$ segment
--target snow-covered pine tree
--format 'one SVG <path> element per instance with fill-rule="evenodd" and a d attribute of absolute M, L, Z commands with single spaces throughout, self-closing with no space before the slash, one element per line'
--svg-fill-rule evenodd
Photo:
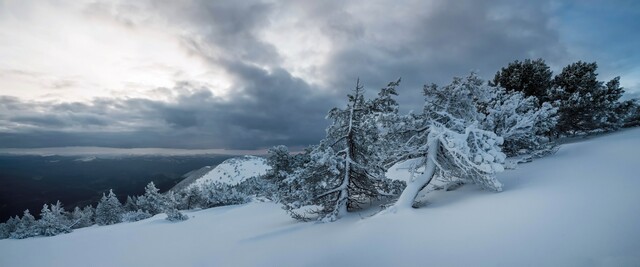
<path fill-rule="evenodd" d="M 416 165 L 412 167 L 412 175 L 411 179 L 397 201 L 389 210 L 393 211 L 412 207 L 419 192 L 427 186 L 433 179 L 437 177 L 449 182 L 459 179 L 470 181 L 492 191 L 502 191 L 502 185 L 495 177 L 495 173 L 503 170 L 502 164 L 505 158 L 499 147 L 503 139 L 492 132 L 481 129 L 480 122 L 484 115 L 478 111 L 474 97 L 474 90 L 483 85 L 483 81 L 474 75 L 463 78 L 455 78 L 451 84 L 443 87 L 432 85 L 424 87 L 425 102 L 424 111 L 421 116 L 413 116 L 415 121 L 408 124 L 404 132 L 412 133 L 400 146 L 398 154 L 400 158 L 407 159 L 405 154 L 418 159 Z M 418 168 L 424 168 L 423 172 L 417 172 Z"/>
<path fill-rule="evenodd" d="M 15 230 L 10 234 L 10 238 L 17 239 L 22 239 L 30 237 L 39 236 L 39 230 L 37 226 L 37 223 L 33 215 L 31 215 L 28 209 L 25 210 L 22 218 L 20 218 L 16 225 Z"/>
<path fill-rule="evenodd" d="M 2 230 L 0 230 L 0 239 L 10 238 L 11 233 L 15 231 L 18 223 L 19 223 L 20 219 L 17 215 L 14 217 L 9 217 L 9 218 L 6 222 L 2 224 L 3 226 Z"/>
<path fill-rule="evenodd" d="M 345 215 L 350 210 L 358 209 L 367 201 L 379 197 L 382 193 L 379 189 L 379 181 L 384 179 L 384 171 L 379 156 L 373 148 L 378 136 L 378 129 L 376 124 L 369 120 L 373 110 L 364 100 L 363 89 L 358 80 L 353 94 L 348 95 L 348 104 L 345 109 L 333 108 L 327 116 L 333 123 L 328 127 L 326 138 L 309 154 L 309 161 L 304 168 L 296 171 L 286 179 L 290 187 L 299 188 L 299 192 L 294 192 L 283 202 L 285 209 L 289 210 L 294 218 L 305 220 L 310 218 L 303 214 L 297 213 L 293 210 L 305 206 L 312 205 L 318 207 L 311 212 L 315 214 L 317 219 L 325 221 L 333 221 Z"/>
<path fill-rule="evenodd" d="M 8 225 L 6 224 L 8 223 L 0 223 L 0 239 L 4 239 L 8 238 L 10 234 L 10 230 Z"/>
<path fill-rule="evenodd" d="M 72 229 L 76 229 L 86 227 L 93 225 L 94 221 L 94 210 L 92 206 L 88 205 L 83 209 L 78 208 L 80 207 L 75 207 L 74 211 L 72 212 L 71 221 L 72 221 L 71 226 Z"/>
<path fill-rule="evenodd" d="M 41 235 L 48 236 L 53 236 L 64 233 L 70 233 L 72 230 L 70 226 L 71 222 L 68 221 L 61 203 L 57 200 L 56 204 L 52 204 L 50 209 L 47 204 L 44 204 L 40 214 L 40 218 L 37 222 L 38 227 Z"/>
<path fill-rule="evenodd" d="M 192 186 L 180 191 L 181 196 L 180 197 L 180 202 L 179 206 L 184 209 L 188 209 L 201 208 L 206 207 L 206 201 L 203 197 L 203 194 L 198 186 Z"/>
<path fill-rule="evenodd" d="M 121 222 L 121 217 L 124 212 L 124 210 L 121 204 L 111 189 L 106 197 L 104 194 L 101 200 L 98 204 L 96 208 L 95 215 L 95 220 L 98 225 L 108 225 L 115 224 Z"/>
<path fill-rule="evenodd" d="M 145 187 L 145 195 L 139 196 L 136 203 L 138 208 L 147 211 L 153 215 L 161 213 L 165 211 L 168 199 L 164 195 L 160 194 L 158 189 L 152 181 Z"/>
<path fill-rule="evenodd" d="M 263 177 L 270 184 L 263 185 L 264 189 L 271 192 L 266 192 L 265 196 L 279 202 L 282 199 L 287 199 L 290 194 L 294 193 L 291 186 L 286 180 L 297 170 L 304 167 L 310 160 L 310 154 L 313 150 L 313 147 L 308 147 L 301 153 L 291 154 L 286 146 L 281 145 L 268 149 L 267 164 L 271 167 Z"/>
<path fill-rule="evenodd" d="M 137 204 L 138 198 L 135 196 L 127 196 L 125 203 L 123 206 L 124 210 L 127 211 L 137 211 L 139 208 Z"/>

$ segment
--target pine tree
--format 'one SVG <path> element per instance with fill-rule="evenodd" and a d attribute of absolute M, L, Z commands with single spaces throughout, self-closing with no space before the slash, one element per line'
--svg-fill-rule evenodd
<path fill-rule="evenodd" d="M 552 73 L 548 65 L 541 59 L 534 60 L 526 59 L 522 62 L 517 60 L 511 63 L 506 67 L 497 72 L 493 80 L 490 84 L 492 86 L 505 88 L 509 92 L 521 92 L 527 97 L 532 96 L 536 97 L 539 103 L 542 103 L 550 101 L 549 92 L 553 84 Z"/>
<path fill-rule="evenodd" d="M 103 193 L 103 196 L 96 208 L 95 215 L 95 220 L 98 225 L 108 225 L 115 224 L 121 222 L 121 217 L 124 212 L 124 210 L 121 204 L 111 189 L 106 197 Z"/>
<path fill-rule="evenodd" d="M 39 236 L 39 230 L 36 221 L 33 215 L 31 215 L 28 209 L 25 210 L 22 218 L 17 222 L 15 230 L 10 234 L 10 238 L 18 239 L 22 239 L 30 237 Z"/>
<path fill-rule="evenodd" d="M 137 211 L 139 208 L 137 204 L 136 204 L 138 200 L 136 196 L 130 197 L 132 196 L 127 196 L 127 198 L 123 207 L 125 211 Z"/>
<path fill-rule="evenodd" d="M 0 230 L 0 239 L 5 239 L 10 237 L 11 233 L 15 231 L 18 223 L 19 223 L 20 219 L 18 216 L 14 216 L 16 217 L 9 217 L 9 218 L 6 222 L 2 224 L 2 226 Z"/>
<path fill-rule="evenodd" d="M 166 198 L 167 200 L 166 209 L 166 213 L 167 215 L 166 220 L 173 222 L 183 221 L 188 219 L 189 217 L 188 216 L 183 214 L 179 211 L 177 207 L 178 205 L 178 201 L 175 197 L 173 191 L 169 191 Z"/>
<path fill-rule="evenodd" d="M 138 197 L 137 204 L 136 202 L 138 208 L 147 211 L 153 215 L 161 213 L 166 210 L 166 205 L 167 201 L 166 197 L 159 193 L 159 189 L 155 187 L 155 183 L 151 182 L 145 187 L 145 195 Z"/>
<path fill-rule="evenodd" d="M 365 102 L 363 94 L 363 89 L 358 80 L 353 94 L 348 95 L 348 106 L 344 109 L 334 108 L 329 113 L 327 117 L 333 121 L 327 130 L 327 136 L 309 155 L 309 160 L 302 169 L 296 170 L 286 179 L 290 187 L 298 189 L 289 196 L 283 202 L 285 209 L 289 210 L 294 218 L 305 220 L 309 218 L 303 214 L 297 213 L 293 210 L 308 205 L 314 205 L 320 207 L 310 212 L 317 215 L 317 219 L 325 221 L 333 221 L 347 214 L 348 210 L 356 210 L 368 201 L 377 198 L 384 194 L 380 190 L 380 181 L 384 179 L 384 171 L 381 158 L 374 148 L 379 134 L 377 125 L 373 122 L 371 114 L 390 106 L 388 98 L 373 102 Z M 385 97 L 393 94 L 390 90 L 382 94 Z"/>
<path fill-rule="evenodd" d="M 64 209 L 58 200 L 55 205 L 52 203 L 51 208 L 46 204 L 44 204 L 40 214 L 40 218 L 37 223 L 39 228 L 40 234 L 46 236 L 53 236 L 64 233 L 69 233 L 72 231 L 70 226 L 70 222 L 66 218 Z"/>
<path fill-rule="evenodd" d="M 619 76 L 605 84 L 597 79 L 597 64 L 579 61 L 565 67 L 554 79 L 553 98 L 559 100 L 559 111 L 558 132 L 562 134 L 573 134 L 585 132 L 614 130 L 621 125 L 620 118 L 614 113 L 620 104 L 618 101 L 624 91 L 619 85 Z"/>

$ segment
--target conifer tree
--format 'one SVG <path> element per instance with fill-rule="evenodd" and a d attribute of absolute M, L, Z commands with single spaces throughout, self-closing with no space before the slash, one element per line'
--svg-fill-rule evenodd
<path fill-rule="evenodd" d="M 41 235 L 48 236 L 53 236 L 64 233 L 70 233 L 71 231 L 70 223 L 65 216 L 65 212 L 60 201 L 57 201 L 55 205 L 52 203 L 51 208 L 46 204 L 44 204 L 40 214 L 40 218 L 38 221 L 38 226 L 40 230 Z"/>
<path fill-rule="evenodd" d="M 39 236 L 39 230 L 36 223 L 34 216 L 30 214 L 29 209 L 25 210 L 22 218 L 20 218 L 16 225 L 15 231 L 10 234 L 10 237 L 16 239 L 22 239 L 30 237 Z"/>
<path fill-rule="evenodd" d="M 111 189 L 106 197 L 104 194 L 101 200 L 96 207 L 95 216 L 96 223 L 99 225 L 108 225 L 115 224 L 121 222 L 121 217 L 124 212 L 124 210 L 121 204 Z"/>
<path fill-rule="evenodd" d="M 137 204 L 136 202 L 138 208 L 147 211 L 153 215 L 161 213 L 165 211 L 167 207 L 166 208 L 167 201 L 168 201 L 166 197 L 159 193 L 159 190 L 152 181 L 145 187 L 145 195 L 138 197 Z"/>

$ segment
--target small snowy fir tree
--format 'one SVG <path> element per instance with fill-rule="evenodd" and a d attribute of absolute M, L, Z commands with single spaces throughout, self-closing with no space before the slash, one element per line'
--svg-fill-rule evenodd
<path fill-rule="evenodd" d="M 47 204 L 44 204 L 40 214 L 40 218 L 37 223 L 40 230 L 41 235 L 48 236 L 53 236 L 64 233 L 69 233 L 72 231 L 70 225 L 71 224 L 66 218 L 64 209 L 59 201 L 57 201 L 56 204 L 52 204 L 50 209 Z"/>
<path fill-rule="evenodd" d="M 15 231 L 18 223 L 19 223 L 20 219 L 17 215 L 14 217 L 10 217 L 5 223 L 1 224 L 0 229 L 0 239 L 5 239 L 10 237 L 11 233 Z"/>
<path fill-rule="evenodd" d="M 23 216 L 17 223 L 14 231 L 10 234 L 10 238 L 17 239 L 22 239 L 30 237 L 39 236 L 39 230 L 37 226 L 37 223 L 33 215 L 31 215 L 28 209 L 24 211 Z"/>
<path fill-rule="evenodd" d="M 449 86 L 439 87 L 435 85 L 425 86 L 424 93 L 426 98 L 423 116 L 415 116 L 416 122 L 410 123 L 405 131 L 413 133 L 404 143 L 399 150 L 400 154 L 418 155 L 417 165 L 413 166 L 411 179 L 397 201 L 388 211 L 394 211 L 401 209 L 411 208 L 419 192 L 427 186 L 438 176 L 446 182 L 453 182 L 459 179 L 472 182 L 492 191 L 502 191 L 502 185 L 495 177 L 495 173 L 503 170 L 502 164 L 505 158 L 499 147 L 503 140 L 493 132 L 482 129 L 479 122 L 484 116 L 478 111 L 474 98 L 474 90 L 483 84 L 483 81 L 472 75 L 466 78 L 455 78 Z M 417 172 L 418 168 L 424 168 L 423 172 Z"/>
<path fill-rule="evenodd" d="M 145 195 L 138 197 L 137 204 L 136 202 L 138 208 L 147 211 L 153 215 L 161 213 L 165 211 L 166 209 L 167 198 L 158 192 L 159 190 L 152 181 L 145 188 Z"/>
<path fill-rule="evenodd" d="M 93 207 L 89 205 L 84 208 L 85 209 L 80 209 L 79 207 L 75 207 L 74 211 L 72 212 L 71 219 L 72 222 L 71 227 L 72 229 L 76 229 L 90 226 L 94 224 L 94 215 L 95 213 Z"/>
<path fill-rule="evenodd" d="M 95 216 L 96 223 L 99 225 L 108 225 L 115 224 L 121 222 L 121 217 L 124 212 L 124 210 L 121 204 L 111 189 L 106 197 L 104 194 L 101 200 L 96 207 Z"/>
<path fill-rule="evenodd" d="M 167 215 L 166 220 L 174 222 L 187 220 L 189 218 L 188 216 L 183 214 L 179 211 L 177 207 L 178 205 L 178 201 L 175 197 L 173 191 L 169 191 L 166 198 L 167 202 L 166 206 L 167 208 L 166 213 Z"/>
<path fill-rule="evenodd" d="M 136 203 L 138 202 L 138 198 L 135 196 L 127 196 L 127 198 L 123 207 L 125 211 L 137 211 L 139 208 L 137 204 Z"/>

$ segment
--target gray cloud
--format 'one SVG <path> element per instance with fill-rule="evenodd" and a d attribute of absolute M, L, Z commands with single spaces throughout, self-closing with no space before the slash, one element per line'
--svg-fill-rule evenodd
<path fill-rule="evenodd" d="M 228 0 L 218 1 L 192 0 L 184 1 L 151 1 L 96 2 L 86 7 L 86 15 L 111 20 L 133 30 L 150 25 L 174 33 L 185 51 L 205 61 L 212 69 L 221 70 L 230 83 L 228 95 L 218 96 L 208 84 L 195 81 L 176 80 L 173 88 L 156 88 L 152 92 L 172 97 L 168 100 L 155 100 L 139 97 L 98 98 L 85 102 L 38 102 L 0 96 L 0 147 L 80 146 L 206 148 L 255 149 L 280 144 L 299 146 L 315 143 L 324 135 L 326 110 L 344 103 L 343 97 L 359 76 L 371 94 L 389 81 L 402 77 L 401 102 L 407 109 L 419 108 L 422 102 L 421 86 L 430 82 L 442 83 L 475 69 L 489 79 L 499 68 L 516 59 L 543 57 L 552 65 L 563 65 L 568 62 L 567 49 L 554 25 L 555 21 L 550 1 L 498 0 L 476 1 L 292 1 Z M 294 33 L 317 32 L 331 44 L 324 61 L 313 67 L 323 79 L 321 84 L 308 81 L 286 65 L 286 49 L 268 41 L 265 34 L 276 21 L 286 21 Z M 74 82 L 65 80 L 57 86 L 64 86 Z"/>

